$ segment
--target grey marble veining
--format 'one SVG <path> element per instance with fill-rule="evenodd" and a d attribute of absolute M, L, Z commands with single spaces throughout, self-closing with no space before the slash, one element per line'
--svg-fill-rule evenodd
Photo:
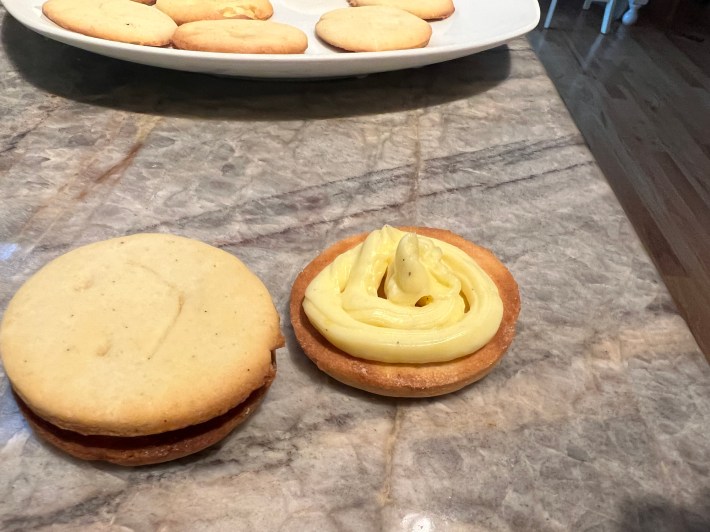
<path fill-rule="evenodd" d="M 710 370 L 543 70 L 524 40 L 448 64 L 358 79 L 293 83 L 243 81 L 166 71 L 106 59 L 45 40 L 4 14 L 0 23 L 0 309 L 33 270 L 69 249 L 99 239 L 142 231 L 172 232 L 206 241 L 237 255 L 265 280 L 282 315 L 287 347 L 278 351 L 279 373 L 259 412 L 221 444 L 198 455 L 161 466 L 129 469 L 72 460 L 36 440 L 18 413 L 5 376 L 0 373 L 0 529 L 5 530 L 608 530 L 707 530 L 710 526 Z M 516 340 L 498 368 L 483 381 L 450 396 L 417 401 L 380 398 L 345 387 L 318 372 L 295 344 L 287 315 L 289 288 L 298 271 L 328 243 L 387 223 L 442 226 L 494 250 L 509 267 L 520 284 L 523 305 Z"/>

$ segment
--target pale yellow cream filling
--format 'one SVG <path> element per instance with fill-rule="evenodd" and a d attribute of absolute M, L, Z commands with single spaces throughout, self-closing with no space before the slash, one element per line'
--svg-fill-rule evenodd
<path fill-rule="evenodd" d="M 445 242 L 386 226 L 369 234 L 364 242 L 339 256 L 316 276 L 306 290 L 303 307 L 311 323 L 328 341 L 348 354 L 359 358 L 390 363 L 423 363 L 448 361 L 475 352 L 491 340 L 499 328 L 503 313 L 503 305 L 495 284 L 482 268 L 465 252 Z"/>

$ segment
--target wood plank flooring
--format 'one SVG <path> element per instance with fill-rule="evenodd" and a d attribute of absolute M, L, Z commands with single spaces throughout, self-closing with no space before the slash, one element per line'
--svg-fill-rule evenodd
<path fill-rule="evenodd" d="M 581 1 L 560 2 L 549 30 L 536 29 L 529 34 L 529 40 L 546 68 L 585 139 L 669 289 L 681 314 L 687 321 L 700 347 L 710 362 L 710 29 L 693 24 L 675 20 L 671 28 L 642 17 L 637 26 L 627 27 L 615 22 L 613 33 L 603 37 L 599 32 L 605 4 L 593 4 L 589 11 L 583 11 Z M 544 19 L 549 0 L 540 0 Z"/>

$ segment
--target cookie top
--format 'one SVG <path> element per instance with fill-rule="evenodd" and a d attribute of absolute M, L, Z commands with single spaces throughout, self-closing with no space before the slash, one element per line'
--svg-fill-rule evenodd
<path fill-rule="evenodd" d="M 452 0 L 348 0 L 351 6 L 355 7 L 366 6 L 390 6 L 402 9 L 411 13 L 425 20 L 437 20 L 446 18 L 453 14 L 455 10 Z"/>
<path fill-rule="evenodd" d="M 104 0 L 97 2 L 90 0 L 48 0 L 42 7 L 43 14 L 55 23 L 64 28 L 87 36 L 133 44 L 153 46 L 167 46 L 177 25 L 170 17 L 152 7 L 130 0 Z"/>
<path fill-rule="evenodd" d="M 242 20 L 235 19 L 191 22 L 180 26 L 173 36 L 172 42 L 176 48 L 199 51 L 253 54 L 299 54 L 304 52 L 308 45 L 307 35 L 299 29 L 289 25 L 268 21 Z"/>
<path fill-rule="evenodd" d="M 290 315 L 295 335 L 305 354 L 324 372 L 347 385 L 381 395 L 399 397 L 430 397 L 453 392 L 482 378 L 490 372 L 504 355 L 515 335 L 515 326 L 520 308 L 520 299 L 517 284 L 509 271 L 490 251 L 474 244 L 447 230 L 419 227 L 404 227 L 400 229 L 440 240 L 456 246 L 468 254 L 491 278 L 496 285 L 503 304 L 503 317 L 497 332 L 487 344 L 475 352 L 450 361 L 420 364 L 386 363 L 351 356 L 328 342 L 309 321 L 303 308 L 303 302 L 306 290 L 313 278 L 337 257 L 365 240 L 367 234 L 357 235 L 335 243 L 312 261 L 295 280 L 291 293 Z"/>
<path fill-rule="evenodd" d="M 316 34 L 327 43 L 341 49 L 354 52 L 369 52 L 418 48 L 424 47 L 428 44 L 432 31 L 431 26 L 420 18 L 404 10 L 389 6 L 367 6 L 337 9 L 324 14 L 316 25 Z"/>
<path fill-rule="evenodd" d="M 194 21 L 207 20 L 236 19 L 251 19 L 264 20 L 270 18 L 273 14 L 273 8 L 269 0 L 157 0 L 155 6 L 170 17 L 179 25 Z"/>
<path fill-rule="evenodd" d="M 7 374 L 16 392 L 33 411 L 56 426 L 84 434 L 127 436 L 156 434 L 200 423 L 218 416 L 240 403 L 266 381 L 271 372 L 271 351 L 283 344 L 277 312 L 263 283 L 234 256 L 198 241 L 165 234 L 141 234 L 99 242 L 75 249 L 45 265 L 18 290 L 7 308 L 0 329 L 0 353 Z"/>

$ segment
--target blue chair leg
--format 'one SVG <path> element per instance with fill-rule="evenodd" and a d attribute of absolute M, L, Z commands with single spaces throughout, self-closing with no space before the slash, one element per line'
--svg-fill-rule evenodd
<path fill-rule="evenodd" d="M 549 28 L 551 23 L 552 17 L 556 8 L 557 2 L 559 0 L 552 0 L 552 1 L 548 10 L 543 26 L 545 29 Z"/>
<path fill-rule="evenodd" d="M 601 31 L 604 34 L 608 34 L 610 30 L 614 11 L 615 4 L 615 0 L 608 0 L 606 8 L 604 14 Z"/>

